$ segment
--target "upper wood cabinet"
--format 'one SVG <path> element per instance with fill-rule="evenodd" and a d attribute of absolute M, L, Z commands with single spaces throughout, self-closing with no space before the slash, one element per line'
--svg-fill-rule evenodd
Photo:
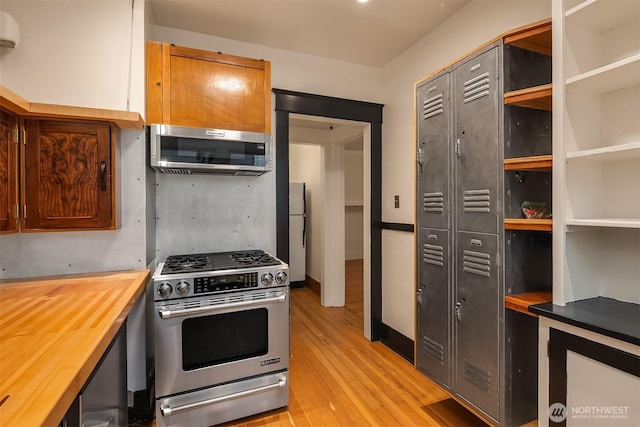
<path fill-rule="evenodd" d="M 270 62 L 225 54 L 147 41 L 146 49 L 147 123 L 153 123 L 271 133 L 271 92 Z"/>
<path fill-rule="evenodd" d="M 1 109 L 0 110 L 0 234 L 13 233 L 18 232 L 18 176 L 17 172 L 18 152 L 18 117 Z"/>
<path fill-rule="evenodd" d="M 115 229 L 115 187 L 112 180 L 115 150 L 115 127 L 107 123 L 42 120 L 26 119 L 25 124 L 26 139 L 23 148 L 23 198 L 24 212 L 22 229 L 26 231 L 51 230 Z"/>
<path fill-rule="evenodd" d="M 0 234 L 41 231 L 106 230 L 118 228 L 116 161 L 118 154 L 119 129 L 130 129 L 143 130 L 146 123 L 138 112 L 30 102 L 0 84 Z"/>

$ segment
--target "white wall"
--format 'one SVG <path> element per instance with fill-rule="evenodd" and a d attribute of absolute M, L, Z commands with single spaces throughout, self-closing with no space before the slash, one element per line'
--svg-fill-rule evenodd
<path fill-rule="evenodd" d="M 323 222 L 323 195 L 321 161 L 321 147 L 317 145 L 299 144 L 289 144 L 289 170 L 290 182 L 306 182 L 307 216 L 307 240 L 306 263 L 306 274 L 320 283 L 322 276 L 322 244 Z"/>
<path fill-rule="evenodd" d="M 476 0 L 466 6 L 424 38 L 383 68 L 383 101 L 384 105 L 383 144 L 383 221 L 413 224 L 415 208 L 414 85 L 417 81 L 462 57 L 479 46 L 507 31 L 551 16 L 551 0 L 522 0 L 498 1 Z M 397 236 L 395 232 L 383 232 L 383 252 L 396 255 L 390 259 L 383 257 L 383 323 L 413 338 L 413 319 L 415 315 L 414 280 L 414 249 L 413 238 Z M 400 209 L 394 209 L 394 195 L 400 195 Z"/>
<path fill-rule="evenodd" d="M 358 150 L 347 149 L 344 151 L 345 181 L 345 256 L 347 260 L 354 259 L 362 259 L 364 255 L 363 246 L 363 150 Z"/>
<path fill-rule="evenodd" d="M 0 8 L 13 16 L 21 28 L 21 43 L 15 51 L 0 53 L 0 77 L 3 85 L 29 101 L 120 110 L 126 110 L 129 74 L 131 74 L 130 109 L 144 114 L 144 1 L 135 1 L 134 29 L 131 35 L 132 4 L 130 0 L 94 1 L 26 1 L 2 0 Z M 0 236 L 0 278 L 19 277 L 137 268 L 146 267 L 145 141 L 143 131 L 126 130 L 121 132 L 119 173 L 117 177 L 121 191 L 120 211 L 123 227 L 114 231 L 23 233 Z M 130 73 L 130 45 L 133 53 Z"/>

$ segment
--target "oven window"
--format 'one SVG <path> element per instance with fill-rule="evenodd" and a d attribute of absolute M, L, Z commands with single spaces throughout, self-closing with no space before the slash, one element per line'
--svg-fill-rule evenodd
<path fill-rule="evenodd" d="M 268 310 L 264 308 L 248 310 L 186 319 L 182 324 L 182 343 L 183 369 L 186 371 L 268 354 Z"/>

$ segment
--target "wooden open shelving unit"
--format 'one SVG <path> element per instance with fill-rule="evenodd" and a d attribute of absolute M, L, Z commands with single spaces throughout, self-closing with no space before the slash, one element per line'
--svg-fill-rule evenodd
<path fill-rule="evenodd" d="M 551 171 L 552 165 L 552 155 L 544 155 L 540 156 L 536 156 L 504 159 L 505 171 L 525 170 L 532 171 Z"/>
<path fill-rule="evenodd" d="M 551 56 L 552 52 L 552 27 L 551 20 L 545 20 L 533 26 L 528 26 L 515 31 L 504 37 L 503 43 Z M 508 92 L 504 93 L 504 105 L 510 105 L 525 108 L 547 111 L 552 111 L 552 83 Z M 528 171 L 551 172 L 553 164 L 552 155 L 535 156 L 504 159 L 504 171 Z M 552 219 L 505 218 L 504 223 L 505 230 L 539 231 L 551 232 L 553 227 Z"/>
<path fill-rule="evenodd" d="M 505 307 L 509 309 L 523 313 L 534 317 L 538 317 L 538 315 L 529 311 L 528 308 L 530 305 L 548 302 L 552 301 L 552 291 L 538 291 L 536 292 L 531 292 L 511 295 L 505 296 Z"/>
<path fill-rule="evenodd" d="M 504 104 L 547 111 L 551 111 L 552 107 L 552 84 L 547 84 L 545 85 L 508 92 L 504 94 Z"/>
<path fill-rule="evenodd" d="M 504 219 L 504 226 L 505 230 L 513 230 L 536 231 L 552 231 L 552 225 L 553 227 L 552 219 L 536 219 L 517 218 L 513 219 Z"/>
<path fill-rule="evenodd" d="M 552 26 L 551 19 L 548 19 L 531 26 L 527 26 L 512 31 L 503 38 L 504 44 L 508 44 L 528 50 L 551 56 L 552 52 Z"/>

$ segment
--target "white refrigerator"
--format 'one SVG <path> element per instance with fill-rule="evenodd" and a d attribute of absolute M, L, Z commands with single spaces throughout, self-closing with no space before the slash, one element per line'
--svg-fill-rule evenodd
<path fill-rule="evenodd" d="M 290 285 L 295 286 L 293 287 L 305 285 L 306 269 L 306 218 L 307 214 L 306 209 L 306 192 L 305 183 L 289 183 L 289 265 Z"/>

